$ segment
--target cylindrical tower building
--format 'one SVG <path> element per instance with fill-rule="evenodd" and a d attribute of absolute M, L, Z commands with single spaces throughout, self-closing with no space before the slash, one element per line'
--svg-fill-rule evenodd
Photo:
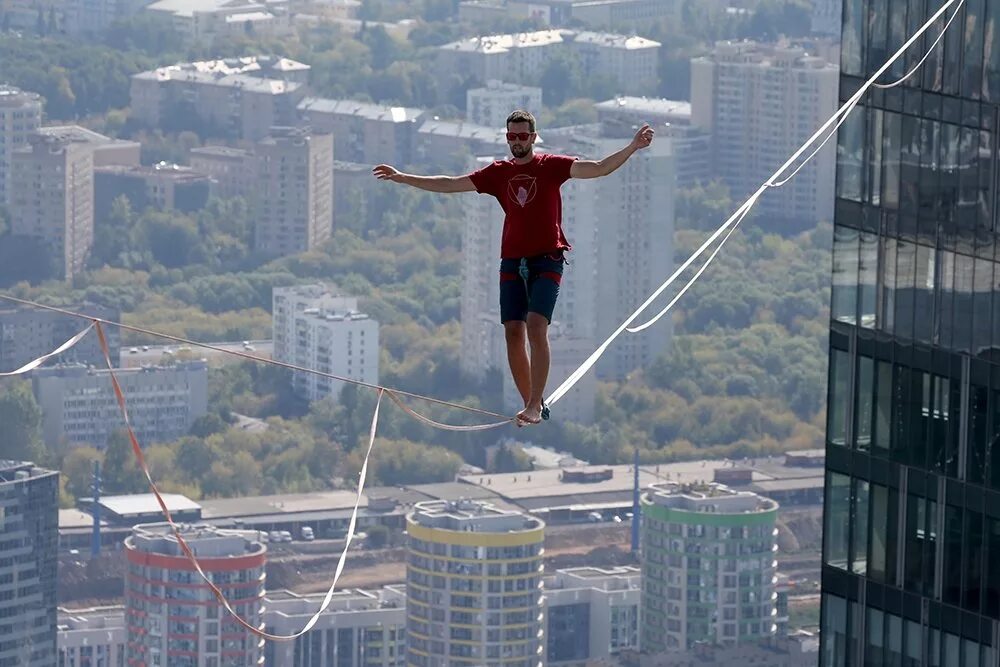
<path fill-rule="evenodd" d="M 651 486 L 642 501 L 642 613 L 641 644 L 643 651 L 652 653 L 690 648 L 697 642 L 705 641 L 715 644 L 730 644 L 772 636 L 776 630 L 776 520 L 778 503 L 750 492 L 738 492 L 717 484 L 690 484 L 663 483 Z"/>
<path fill-rule="evenodd" d="M 125 585 L 128 640 L 126 654 L 129 665 L 169 665 L 173 667 L 198 667 L 202 665 L 262 665 L 264 661 L 264 642 L 242 627 L 220 604 L 211 590 L 184 555 L 168 523 L 138 525 L 124 542 L 128 568 Z M 266 546 L 257 540 L 257 531 L 220 530 L 204 524 L 183 527 L 182 534 L 204 569 L 241 617 L 256 627 L 263 628 L 263 598 L 265 591 Z"/>
<path fill-rule="evenodd" d="M 431 501 L 417 504 L 407 518 L 408 541 L 407 580 L 407 664 L 412 667 L 463 667 L 467 666 L 542 667 L 545 659 L 544 620 L 542 586 L 544 522 L 527 514 L 501 510 L 489 504 L 470 501 Z"/>

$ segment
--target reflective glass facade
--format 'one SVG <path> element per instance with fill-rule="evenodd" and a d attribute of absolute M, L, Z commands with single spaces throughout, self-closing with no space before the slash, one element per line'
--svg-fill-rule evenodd
<path fill-rule="evenodd" d="M 946 35 L 918 72 L 897 88 L 869 92 L 839 132 L 831 312 L 824 538 L 821 665 L 825 667 L 872 665 L 998 667 L 1000 639 L 1000 270 L 997 145 L 1000 93 L 1000 0 L 967 0 Z M 846 101 L 942 4 L 934 0 L 844 0 L 840 97 Z M 883 81 L 896 80 L 916 65 L 944 26 L 948 13 L 887 74 Z"/>

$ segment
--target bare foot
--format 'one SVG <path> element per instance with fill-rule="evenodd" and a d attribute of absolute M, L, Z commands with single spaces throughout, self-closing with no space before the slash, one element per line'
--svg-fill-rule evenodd
<path fill-rule="evenodd" d="M 541 421 L 541 406 L 528 405 L 517 416 L 518 423 L 533 424 L 539 424 Z"/>

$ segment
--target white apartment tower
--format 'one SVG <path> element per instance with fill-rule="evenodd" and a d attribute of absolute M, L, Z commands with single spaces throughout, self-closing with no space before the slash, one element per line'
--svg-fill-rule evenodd
<path fill-rule="evenodd" d="M 332 231 L 333 183 L 333 139 L 331 135 L 311 134 L 306 130 L 295 128 L 272 128 L 272 135 L 256 144 L 259 165 L 256 196 L 255 249 L 274 255 L 287 255 L 313 250 L 330 238 Z"/>
<path fill-rule="evenodd" d="M 672 650 L 688 650 L 701 641 L 712 645 L 730 645 L 772 637 L 777 630 L 776 553 L 776 530 L 777 502 L 746 491 L 735 491 L 714 483 L 685 485 L 670 482 L 652 485 L 642 499 L 642 610 L 641 645 L 644 652 L 657 653 Z"/>
<path fill-rule="evenodd" d="M 47 245 L 58 275 L 68 281 L 85 268 L 93 244 L 94 224 L 93 150 L 89 146 L 60 135 L 36 133 L 29 136 L 29 146 L 13 152 L 10 205 L 12 220 L 12 230 L 15 234 L 37 237 Z"/>
<path fill-rule="evenodd" d="M 834 113 L 838 106 L 838 67 L 822 58 L 810 55 L 801 48 L 781 45 L 763 45 L 752 42 L 719 42 L 711 55 L 692 59 L 692 122 L 712 133 L 714 172 L 729 184 L 734 199 L 740 201 L 754 191 Z M 813 222 L 832 219 L 834 199 L 834 177 L 836 146 L 831 141 L 808 165 L 783 187 L 765 192 L 758 205 L 757 212 L 771 219 Z"/>
<path fill-rule="evenodd" d="M 40 95 L 5 85 L 0 85 L 0 205 L 6 205 L 10 202 L 12 173 L 11 168 L 14 151 L 28 145 L 28 136 L 40 127 L 42 118 L 43 99 Z"/>
<path fill-rule="evenodd" d="M 169 524 L 137 524 L 124 544 L 127 567 L 125 581 L 126 623 L 129 639 L 126 650 L 127 664 L 168 665 L 172 667 L 199 667 L 203 665 L 264 665 L 264 643 L 241 625 L 220 605 L 212 591 L 183 553 Z M 225 530 L 200 524 L 183 526 L 181 534 L 197 556 L 202 567 L 244 620 L 263 630 L 263 603 L 267 546 L 257 540 L 258 531 Z"/>
<path fill-rule="evenodd" d="M 371 384 L 377 384 L 379 377 L 379 323 L 359 311 L 357 298 L 339 295 L 326 286 L 317 284 L 273 289 L 273 359 Z M 313 401 L 330 397 L 337 398 L 345 382 L 310 373 L 293 372 L 293 387 L 297 394 Z"/>
<path fill-rule="evenodd" d="M 506 119 L 513 110 L 521 109 L 536 113 L 542 109 L 542 88 L 489 79 L 484 87 L 470 88 L 466 94 L 466 117 L 469 122 L 480 125 L 495 128 L 505 127 Z"/>
<path fill-rule="evenodd" d="M 440 501 L 419 502 L 407 517 L 407 665 L 411 667 L 437 667 L 443 665 L 489 667 L 542 667 L 546 650 L 542 585 L 544 522 L 534 517 L 473 501 Z"/>

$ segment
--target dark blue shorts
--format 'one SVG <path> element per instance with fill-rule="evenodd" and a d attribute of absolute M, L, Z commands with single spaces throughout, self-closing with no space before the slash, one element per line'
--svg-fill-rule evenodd
<path fill-rule="evenodd" d="M 519 272 L 521 259 L 502 259 L 500 266 L 500 303 L 501 323 L 516 320 L 526 321 L 528 312 L 538 313 L 551 323 L 563 271 L 564 260 L 561 252 L 552 254 L 527 258 L 528 280 L 523 280 Z"/>

